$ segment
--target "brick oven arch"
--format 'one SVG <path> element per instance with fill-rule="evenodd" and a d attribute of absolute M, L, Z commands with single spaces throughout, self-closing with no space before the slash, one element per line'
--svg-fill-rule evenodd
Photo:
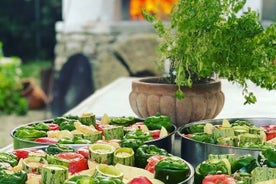
<path fill-rule="evenodd" d="M 79 104 L 79 103 L 90 95 L 95 91 L 94 83 L 92 79 L 92 67 L 88 57 L 87 57 L 81 53 L 76 53 L 68 58 L 67 62 L 63 65 L 61 69 L 58 73 L 54 83 L 53 92 L 53 99 L 50 105 L 53 116 L 61 116 L 69 110 Z"/>

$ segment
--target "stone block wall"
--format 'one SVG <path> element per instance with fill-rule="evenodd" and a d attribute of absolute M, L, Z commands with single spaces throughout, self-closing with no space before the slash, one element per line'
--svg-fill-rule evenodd
<path fill-rule="evenodd" d="M 87 57 L 90 60 L 92 69 L 92 77 L 96 90 L 111 82 L 121 76 L 137 76 L 156 75 L 160 75 L 163 73 L 157 67 L 156 62 L 159 58 L 157 49 L 158 45 L 158 39 L 154 31 L 145 26 L 139 29 L 132 27 L 118 26 L 111 30 L 93 31 L 85 29 L 70 31 L 57 30 L 56 38 L 57 42 L 55 49 L 56 58 L 55 59 L 55 68 L 58 72 L 69 57 L 75 54 L 80 53 Z"/>

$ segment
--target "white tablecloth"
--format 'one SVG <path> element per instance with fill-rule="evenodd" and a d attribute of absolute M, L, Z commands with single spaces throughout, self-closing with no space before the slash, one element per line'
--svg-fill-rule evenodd
<path fill-rule="evenodd" d="M 225 103 L 223 108 L 220 114 L 215 119 L 221 118 L 258 117 L 272 117 L 276 118 L 276 90 L 270 91 L 257 87 L 253 84 L 249 82 L 249 91 L 253 91 L 257 99 L 257 103 L 250 105 L 243 105 L 245 100 L 242 95 L 242 91 L 241 87 L 236 84 L 233 84 L 222 78 L 222 90 L 225 96 Z M 116 80 L 103 88 L 96 91 L 93 95 L 89 97 L 77 106 L 68 112 L 69 114 L 76 115 L 80 115 L 85 112 L 92 112 L 98 116 L 102 116 L 105 112 L 106 113 L 111 116 L 128 116 L 135 115 L 130 106 L 128 98 L 131 90 L 131 82 L 137 78 L 123 77 Z"/>

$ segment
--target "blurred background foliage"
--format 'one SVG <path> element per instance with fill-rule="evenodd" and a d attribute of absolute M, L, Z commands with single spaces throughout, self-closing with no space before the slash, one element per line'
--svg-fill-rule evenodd
<path fill-rule="evenodd" d="M 0 32 L 0 39 L 3 43 L 3 49 L 5 57 L 16 56 L 21 58 L 23 62 L 33 60 L 49 60 L 53 61 L 54 57 L 55 35 L 55 23 L 61 19 L 61 10 L 62 0 L 1 0 L 0 13 L 0 23 L 1 27 Z"/>

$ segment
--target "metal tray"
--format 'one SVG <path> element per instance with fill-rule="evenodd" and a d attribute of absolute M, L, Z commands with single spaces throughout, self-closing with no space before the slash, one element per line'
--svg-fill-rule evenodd
<path fill-rule="evenodd" d="M 177 184 L 193 184 L 194 182 L 194 177 L 195 171 L 193 166 L 187 161 L 183 159 L 188 166 L 190 170 L 190 173 L 189 177 L 185 180 Z M 40 150 L 44 150 L 44 152 L 47 147 L 47 145 L 40 145 L 38 146 L 31 147 L 25 148 L 21 148 L 24 149 L 31 149 L 31 150 L 35 149 Z M 79 145 L 75 145 L 71 146 L 70 144 L 71 147 L 75 149 L 76 152 L 79 148 L 85 147 L 84 146 L 86 145 L 77 144 Z M 69 146 L 68 143 L 67 145 Z"/>
<path fill-rule="evenodd" d="M 193 125 L 194 124 L 211 123 L 215 125 L 217 124 L 221 124 L 221 123 L 223 119 L 211 119 L 207 120 L 204 120 L 187 124 L 179 128 L 178 129 L 176 133 L 176 137 L 180 137 L 181 151 L 181 157 L 185 160 L 186 160 L 194 166 L 194 167 L 203 161 L 206 160 L 209 154 L 231 154 L 233 153 L 239 155 L 250 154 L 256 157 L 260 151 L 260 149 L 251 149 L 235 147 L 222 146 L 213 144 L 205 143 L 200 142 L 189 139 L 183 136 L 183 134 L 189 126 Z M 243 120 L 248 121 L 253 123 L 257 126 L 261 126 L 269 124 L 276 124 L 276 118 L 223 118 L 229 120 L 230 123 L 235 121 L 238 120 Z"/>
<path fill-rule="evenodd" d="M 17 129 L 23 126 L 27 126 L 41 122 L 48 123 L 50 123 L 54 120 L 52 119 L 48 119 L 50 120 L 46 120 L 38 121 L 22 125 L 19 126 L 13 129 L 10 133 L 10 134 L 13 139 L 13 145 L 14 149 L 25 148 L 39 146 L 47 145 L 49 144 L 42 143 L 38 143 L 33 141 L 25 140 L 15 137 L 14 134 Z M 177 129 L 175 125 L 173 125 L 174 128 L 172 132 L 170 132 L 167 136 L 157 139 L 145 142 L 147 144 L 153 144 L 161 148 L 165 149 L 170 153 L 172 153 L 172 147 L 174 139 L 174 136 Z M 66 144 L 72 147 L 82 147 L 86 144 Z"/>

